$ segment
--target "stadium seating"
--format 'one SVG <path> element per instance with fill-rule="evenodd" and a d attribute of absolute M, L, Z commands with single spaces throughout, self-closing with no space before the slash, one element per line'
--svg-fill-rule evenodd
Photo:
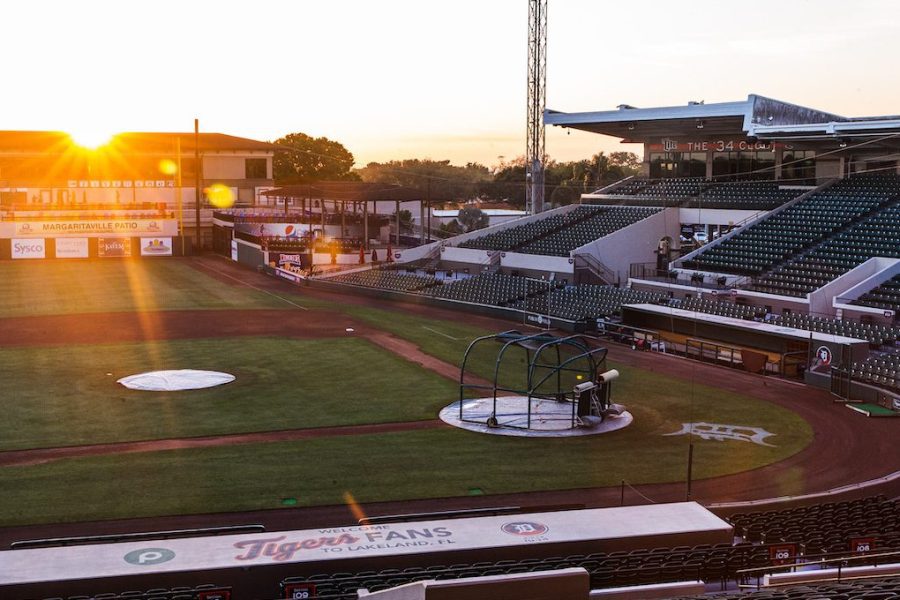
<path fill-rule="evenodd" d="M 720 594 L 696 596 L 678 596 L 671 600 L 895 600 L 900 597 L 900 578 L 895 577 L 862 580 L 846 579 L 842 581 L 818 584 L 800 585 L 795 585 L 749 592 L 733 592 Z"/>
<path fill-rule="evenodd" d="M 586 218 L 520 247 L 515 251 L 523 253 L 553 256 L 569 256 L 573 250 L 652 215 L 659 209 L 651 208 L 629 207 L 608 207 L 607 209 L 592 214 Z"/>
<path fill-rule="evenodd" d="M 807 555 L 850 551 L 849 542 L 851 538 L 872 536 L 890 540 L 892 545 L 900 545 L 900 502 L 885 499 L 882 495 L 850 501 L 800 507 L 786 510 L 735 514 L 728 519 L 734 527 L 736 536 L 742 537 L 745 542 L 769 544 L 783 542 L 797 543 L 801 552 Z"/>
<path fill-rule="evenodd" d="M 895 319 L 900 311 L 900 275 L 899 275 L 864 294 L 856 300 L 852 302 L 852 304 L 887 310 L 895 311 Z"/>
<path fill-rule="evenodd" d="M 748 227 L 744 230 L 695 256 L 692 260 L 683 262 L 685 268 L 757 276 L 778 266 L 835 234 L 844 228 L 873 214 L 892 201 L 900 191 L 900 177 L 889 175 L 861 175 L 842 180 L 828 188 L 810 196 Z"/>
<path fill-rule="evenodd" d="M 895 343 L 900 335 L 900 328 L 873 324 L 868 324 L 845 320 L 833 319 L 798 313 L 789 313 L 770 319 L 770 323 L 804 330 L 866 340 L 874 347 Z"/>
<path fill-rule="evenodd" d="M 697 196 L 687 201 L 683 206 L 691 208 L 729 209 L 754 210 L 772 210 L 800 195 L 804 190 L 792 189 L 781 189 L 777 181 L 739 181 L 737 182 L 716 183 L 708 186 Z"/>
<path fill-rule="evenodd" d="M 688 199 L 701 193 L 710 184 L 703 178 L 693 177 L 695 178 L 672 178 L 656 180 L 632 179 L 611 191 L 607 195 L 613 197 L 621 197 L 630 206 L 677 206 L 682 204 Z M 618 201 L 614 200 L 596 200 L 604 204 Z"/>
<path fill-rule="evenodd" d="M 573 321 L 593 320 L 599 318 L 607 318 L 620 315 L 622 304 L 649 303 L 664 303 L 668 301 L 667 293 L 648 292 L 626 288 L 617 288 L 612 286 L 590 285 L 579 285 L 555 289 L 548 294 L 532 297 L 513 304 L 513 308 Z"/>
<path fill-rule="evenodd" d="M 596 201 L 603 204 L 620 202 L 633 206 L 680 206 L 692 208 L 706 208 L 756 210 L 771 210 L 801 194 L 803 190 L 793 189 L 783 189 L 778 181 L 764 180 L 751 180 L 722 182 L 705 180 L 701 178 L 675 178 L 659 180 L 633 179 L 622 184 L 607 194 L 611 199 Z"/>
<path fill-rule="evenodd" d="M 682 300 L 673 300 L 669 305 L 685 310 L 717 315 L 740 319 L 748 320 L 763 319 L 766 315 L 766 310 L 759 307 L 740 305 L 730 302 L 724 302 L 698 298 L 687 298 Z"/>
<path fill-rule="evenodd" d="M 851 366 L 851 377 L 856 380 L 879 387 L 896 391 L 900 390 L 900 349 L 892 348 L 887 351 L 878 352 L 868 357 L 862 362 L 854 362 Z"/>
<path fill-rule="evenodd" d="M 231 600 L 232 596 L 231 587 L 211 584 L 203 584 L 191 587 L 156 588 L 139 591 L 137 590 L 118 593 L 98 593 L 87 596 L 68 596 L 68 600 Z M 57 597 L 55 598 L 46 598 L 43 600 L 65 600 Z"/>
<path fill-rule="evenodd" d="M 601 209 L 593 207 L 581 206 L 564 215 L 555 214 L 518 226 L 509 228 L 466 241 L 459 244 L 459 248 L 465 248 L 498 251 L 510 251 L 528 243 L 534 239 L 541 237 L 578 221 Z"/>
<path fill-rule="evenodd" d="M 460 243 L 458 247 L 496 251 L 512 251 L 533 254 L 556 256 L 567 256 L 575 249 L 650 216 L 659 209 L 632 207 L 618 207 L 582 205 L 564 214 L 556 214 L 522 225 L 493 233 Z"/>
<path fill-rule="evenodd" d="M 894 205 L 882 210 L 833 237 L 758 281 L 752 288 L 758 291 L 765 291 L 794 296 L 802 296 L 822 286 L 874 256 L 900 258 L 900 206 Z"/>
<path fill-rule="evenodd" d="M 430 276 L 421 276 L 401 271 L 391 270 L 374 269 L 342 274 L 329 279 L 329 281 L 342 284 L 404 292 L 413 292 L 425 289 L 440 284 L 435 278 Z"/>
<path fill-rule="evenodd" d="M 452 283 L 426 288 L 423 293 L 436 298 L 458 301 L 499 306 L 507 306 L 533 295 L 546 293 L 549 288 L 561 286 L 562 282 L 548 282 L 498 273 L 484 273 L 473 277 L 456 281 Z"/>

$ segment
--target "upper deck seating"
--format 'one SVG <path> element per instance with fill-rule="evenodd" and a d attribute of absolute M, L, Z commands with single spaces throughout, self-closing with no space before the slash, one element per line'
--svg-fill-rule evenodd
<path fill-rule="evenodd" d="M 702 251 L 691 260 L 685 261 L 684 266 L 692 269 L 748 275 L 758 275 L 777 266 L 826 239 L 848 225 L 872 214 L 890 202 L 900 191 L 900 179 L 895 176 L 856 176 L 841 181 L 749 226 L 731 237 Z"/>
<path fill-rule="evenodd" d="M 795 296 L 802 296 L 824 285 L 874 256 L 900 258 L 900 206 L 894 205 L 883 209 L 871 216 L 832 237 L 816 247 L 757 281 L 752 288 L 758 291 Z"/>

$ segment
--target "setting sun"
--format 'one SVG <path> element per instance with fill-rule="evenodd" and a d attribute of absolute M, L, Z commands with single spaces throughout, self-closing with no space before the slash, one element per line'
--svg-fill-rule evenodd
<path fill-rule="evenodd" d="M 82 131 L 71 132 L 70 136 L 75 144 L 85 149 L 94 150 L 110 142 L 114 134 L 110 132 L 99 129 L 86 129 Z"/>

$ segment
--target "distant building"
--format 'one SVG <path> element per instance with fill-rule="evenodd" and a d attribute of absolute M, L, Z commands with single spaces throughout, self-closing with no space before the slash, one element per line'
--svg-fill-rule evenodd
<path fill-rule="evenodd" d="M 94 150 L 79 147 L 69 134 L 61 132 L 29 131 L 0 131 L 0 213 L 5 221 L 35 217 L 35 211 L 41 211 L 45 218 L 77 220 L 81 216 L 93 216 L 90 211 L 131 211 L 152 209 L 166 211 L 174 218 L 181 202 L 185 231 L 193 236 L 196 179 L 195 138 L 194 133 L 124 133 L 116 135 L 106 144 Z M 252 206 L 262 192 L 273 187 L 272 164 L 275 146 L 269 143 L 217 133 L 200 133 L 197 146 L 200 158 L 201 220 L 201 236 L 208 243 L 211 229 L 210 211 L 206 191 L 215 183 L 236 206 Z"/>

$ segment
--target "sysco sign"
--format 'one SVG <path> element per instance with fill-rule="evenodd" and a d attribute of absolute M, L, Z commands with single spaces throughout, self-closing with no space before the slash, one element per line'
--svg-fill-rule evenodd
<path fill-rule="evenodd" d="M 13 239 L 11 247 L 11 255 L 13 259 L 44 259 L 46 252 L 45 239 L 40 238 L 38 239 Z"/>

